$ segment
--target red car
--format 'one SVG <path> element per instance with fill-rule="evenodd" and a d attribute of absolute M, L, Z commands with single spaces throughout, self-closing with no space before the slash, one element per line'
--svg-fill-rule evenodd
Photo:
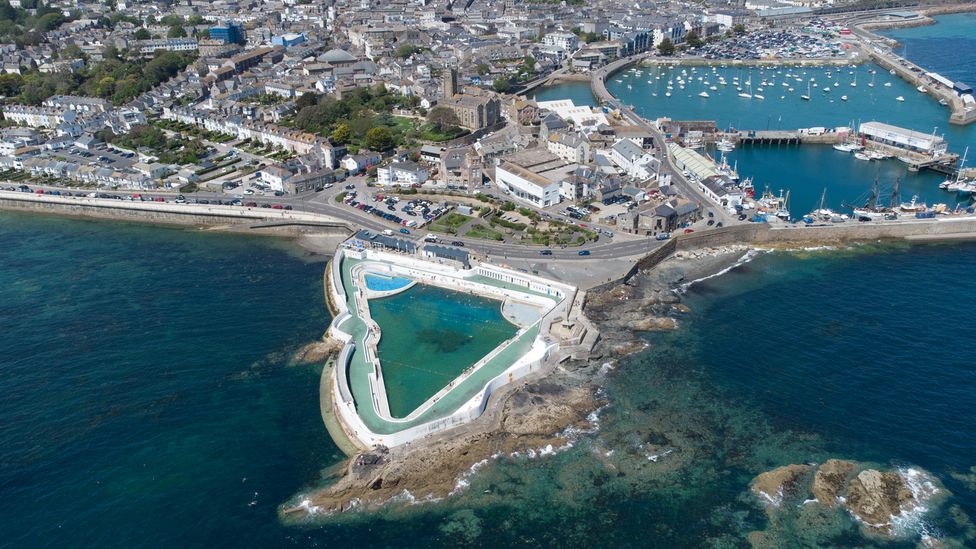
<path fill-rule="evenodd" d="M 687 227 L 684 231 L 685 234 L 689 234 L 694 232 L 694 229 L 688 228 Z"/>
<path fill-rule="evenodd" d="M 280 204 L 273 204 L 272 207 L 274 209 L 283 209 L 283 206 Z"/>

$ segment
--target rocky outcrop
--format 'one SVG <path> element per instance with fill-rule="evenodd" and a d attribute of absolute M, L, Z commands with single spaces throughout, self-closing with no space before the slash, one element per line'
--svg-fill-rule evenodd
<path fill-rule="evenodd" d="M 899 515 L 904 511 L 910 511 L 918 504 L 904 478 L 897 472 L 881 472 L 871 469 L 860 472 L 851 482 L 848 488 L 845 505 L 848 510 L 870 529 L 887 534 L 891 533 L 891 518 Z"/>
<path fill-rule="evenodd" d="M 787 514 L 793 515 L 793 522 L 801 521 L 805 515 L 822 521 L 837 509 L 844 509 L 869 533 L 889 537 L 895 535 L 893 519 L 919 510 L 921 505 L 938 493 L 934 479 L 917 469 L 882 471 L 852 461 L 831 459 L 819 466 L 801 465 L 786 465 L 758 475 L 752 483 L 752 492 L 762 500 L 773 524 Z M 810 481 L 809 472 L 814 472 Z M 763 537 L 757 534 L 757 540 Z M 753 546 L 762 546 L 761 542 Z"/>
<path fill-rule="evenodd" d="M 752 484 L 752 491 L 767 503 L 776 507 L 782 504 L 785 497 L 795 495 L 799 487 L 798 482 L 802 476 L 810 471 L 812 466 L 793 464 L 791 465 L 783 466 L 761 474 L 756 477 Z"/>
<path fill-rule="evenodd" d="M 849 478 L 856 468 L 856 464 L 850 461 L 835 459 L 831 459 L 820 466 L 815 475 L 812 487 L 812 493 L 820 504 L 832 508 L 838 504 L 838 498 L 846 487 Z"/>

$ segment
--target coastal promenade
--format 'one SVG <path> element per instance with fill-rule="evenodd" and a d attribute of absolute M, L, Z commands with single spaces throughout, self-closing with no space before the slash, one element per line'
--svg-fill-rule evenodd
<path fill-rule="evenodd" d="M 48 213 L 81 217 L 88 217 L 168 224 L 220 227 L 243 227 L 255 230 L 283 230 L 297 232 L 310 229 L 323 230 L 336 230 L 351 234 L 353 227 L 349 222 L 330 215 L 304 211 L 219 205 L 189 204 L 177 204 L 165 202 L 133 201 L 75 196 L 69 197 L 11 191 L 0 191 L 0 210 Z"/>

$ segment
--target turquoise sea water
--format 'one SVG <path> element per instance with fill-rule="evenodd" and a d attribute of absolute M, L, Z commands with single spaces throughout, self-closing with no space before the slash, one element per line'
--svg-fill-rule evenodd
<path fill-rule="evenodd" d="M 369 300 L 370 314 L 383 331 L 377 351 L 382 366 L 391 414 L 395 417 L 405 417 L 451 381 L 501 343 L 514 335 L 517 329 L 503 317 L 500 310 L 501 302 L 424 285 L 417 285 L 393 296 Z"/>

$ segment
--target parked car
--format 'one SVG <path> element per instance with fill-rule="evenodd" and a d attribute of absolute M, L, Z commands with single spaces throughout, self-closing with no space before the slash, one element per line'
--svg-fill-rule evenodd
<path fill-rule="evenodd" d="M 246 207 L 257 207 L 257 203 L 252 201 L 248 202 L 247 202 L 243 205 Z"/>
<path fill-rule="evenodd" d="M 661 233 L 657 234 L 655 238 L 660 241 L 666 240 L 670 238 L 671 237 L 670 233 L 664 232 L 665 233 Z"/>
<path fill-rule="evenodd" d="M 456 241 L 452 241 L 452 245 L 458 247 L 464 247 L 464 242 L 462 241 L 454 240 Z"/>
<path fill-rule="evenodd" d="M 687 227 L 684 231 L 685 234 L 689 234 L 694 232 L 694 229 L 688 228 Z"/>
<path fill-rule="evenodd" d="M 407 235 L 411 234 L 409 230 L 405 228 L 402 228 L 398 231 L 403 234 Z"/>

